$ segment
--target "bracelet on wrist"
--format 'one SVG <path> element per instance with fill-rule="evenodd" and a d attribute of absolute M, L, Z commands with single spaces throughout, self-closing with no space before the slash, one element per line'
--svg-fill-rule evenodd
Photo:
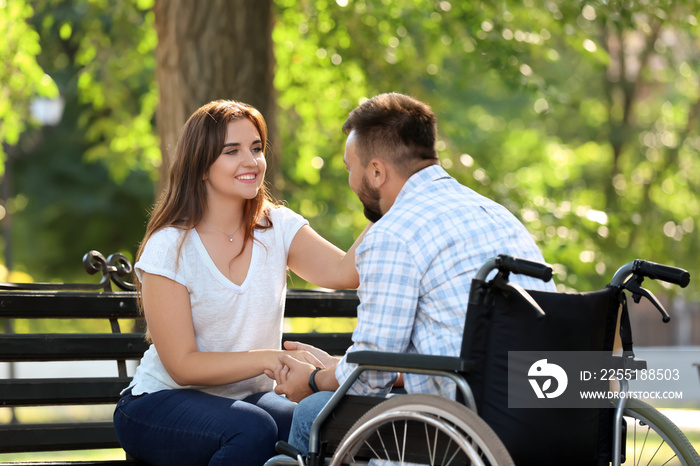
<path fill-rule="evenodd" d="M 317 367 L 316 368 L 310 375 L 309 379 L 308 384 L 311 389 L 313 393 L 318 393 L 319 389 L 315 381 L 315 377 L 318 371 L 319 371 L 323 368 Z"/>

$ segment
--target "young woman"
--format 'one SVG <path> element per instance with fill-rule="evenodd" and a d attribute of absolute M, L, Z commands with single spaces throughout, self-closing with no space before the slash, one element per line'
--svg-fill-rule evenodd
<path fill-rule="evenodd" d="M 363 234 L 346 254 L 319 236 L 300 215 L 270 201 L 264 185 L 267 126 L 259 111 L 241 102 L 220 100 L 204 105 L 188 119 L 181 134 L 169 175 L 169 185 L 153 211 L 135 265 L 151 345 L 145 353 L 133 379 L 115 408 L 114 423 L 120 443 L 129 455 L 152 465 L 260 465 L 273 455 L 276 440 L 286 440 L 295 404 L 273 392 L 273 381 L 263 374 L 278 367 L 288 268 L 307 281 L 326 288 L 351 288 L 359 286 L 353 253 Z M 294 355 L 317 364 L 312 354 L 297 350 Z"/>

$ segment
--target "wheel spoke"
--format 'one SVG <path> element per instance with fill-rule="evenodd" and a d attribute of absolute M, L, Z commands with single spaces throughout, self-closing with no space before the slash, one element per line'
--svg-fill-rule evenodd
<path fill-rule="evenodd" d="M 435 428 L 435 433 L 433 443 L 434 444 L 433 449 L 434 450 L 433 457 L 433 463 L 435 463 L 435 459 L 437 455 L 438 451 L 438 444 L 439 430 L 437 426 Z"/>
<path fill-rule="evenodd" d="M 647 463 L 649 465 L 650 465 L 654 458 L 658 453 L 664 444 L 664 441 L 661 441 L 655 452 L 653 454 Z M 665 464 L 667 464 L 669 460 L 664 463 Z"/>
<path fill-rule="evenodd" d="M 396 429 L 396 423 L 394 422 L 392 422 L 392 430 L 393 430 L 395 446 L 397 453 L 400 457 L 399 449 L 399 445 L 398 436 Z M 398 459 L 401 461 L 403 461 L 403 459 L 399 457 Z"/>
<path fill-rule="evenodd" d="M 648 427 L 645 435 L 644 440 L 642 444 L 640 449 L 642 453 L 644 451 L 649 434 L 649 429 Z M 637 464 L 639 464 L 641 463 L 642 455 L 640 452 L 640 456 L 639 460 Z"/>
<path fill-rule="evenodd" d="M 452 455 L 450 459 L 445 463 L 443 463 L 447 466 L 449 466 L 460 451 L 460 450 L 458 447 Z"/>
<path fill-rule="evenodd" d="M 400 459 L 401 457 L 401 463 L 403 464 L 405 458 L 406 452 L 406 440 L 408 429 L 408 420 L 404 420 L 404 421 L 403 442 L 401 452 Z"/>
<path fill-rule="evenodd" d="M 669 463 L 672 459 L 676 458 L 677 455 L 673 454 L 675 455 L 673 456 L 662 465 L 663 466 L 664 466 Z"/>
<path fill-rule="evenodd" d="M 447 456 L 451 448 L 452 444 L 452 439 L 450 438 L 448 443 L 445 449 L 443 456 L 442 463 L 443 465 L 446 464 L 447 460 Z"/>
<path fill-rule="evenodd" d="M 390 459 L 389 453 L 382 436 L 380 431 L 378 430 L 377 429 L 376 434 L 379 438 L 381 445 L 387 460 L 388 462 Z M 379 457 L 380 456 L 376 454 L 375 455 L 378 459 Z"/>
<path fill-rule="evenodd" d="M 426 441 L 428 452 L 429 461 L 431 466 L 435 466 L 435 459 L 436 447 L 435 445 L 437 441 L 437 430 L 436 435 L 434 440 L 434 444 L 431 446 L 430 438 L 430 434 L 428 428 L 428 424 L 424 424 L 424 428 L 426 437 Z"/>
<path fill-rule="evenodd" d="M 371 450 L 375 457 L 380 458 L 380 455 L 378 454 L 367 440 L 364 440 L 364 444 Z M 387 456 L 387 460 L 389 460 L 388 454 L 386 452 L 386 448 L 385 450 L 385 455 Z M 354 461 L 354 456 L 353 459 Z"/>

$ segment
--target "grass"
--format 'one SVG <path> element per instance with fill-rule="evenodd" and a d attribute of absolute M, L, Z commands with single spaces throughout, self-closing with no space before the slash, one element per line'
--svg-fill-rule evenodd
<path fill-rule="evenodd" d="M 125 454 L 123 450 L 119 449 L 105 449 L 103 450 L 62 451 L 60 452 L 38 452 L 16 453 L 0 454 L 0 464 L 7 462 L 22 462 L 45 461 L 69 461 L 110 460 L 121 460 L 125 459 Z"/>

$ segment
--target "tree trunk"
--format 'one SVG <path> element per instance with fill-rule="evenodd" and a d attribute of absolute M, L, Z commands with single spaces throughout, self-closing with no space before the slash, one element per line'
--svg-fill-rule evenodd
<path fill-rule="evenodd" d="M 165 186 L 170 160 L 174 153 L 180 130 L 188 117 L 203 104 L 216 99 L 234 99 L 253 105 L 265 116 L 269 129 L 268 139 L 273 142 L 276 138 L 275 105 L 273 82 L 275 64 L 272 39 L 273 17 L 272 0 L 212 0 L 205 2 L 194 0 L 156 0 L 154 8 L 158 44 L 156 50 L 156 79 L 159 87 L 160 99 L 156 115 L 162 158 L 159 181 L 156 186 L 157 197 Z M 274 173 L 268 173 L 267 180 L 274 180 Z M 268 163 L 269 168 L 280 164 Z"/>

